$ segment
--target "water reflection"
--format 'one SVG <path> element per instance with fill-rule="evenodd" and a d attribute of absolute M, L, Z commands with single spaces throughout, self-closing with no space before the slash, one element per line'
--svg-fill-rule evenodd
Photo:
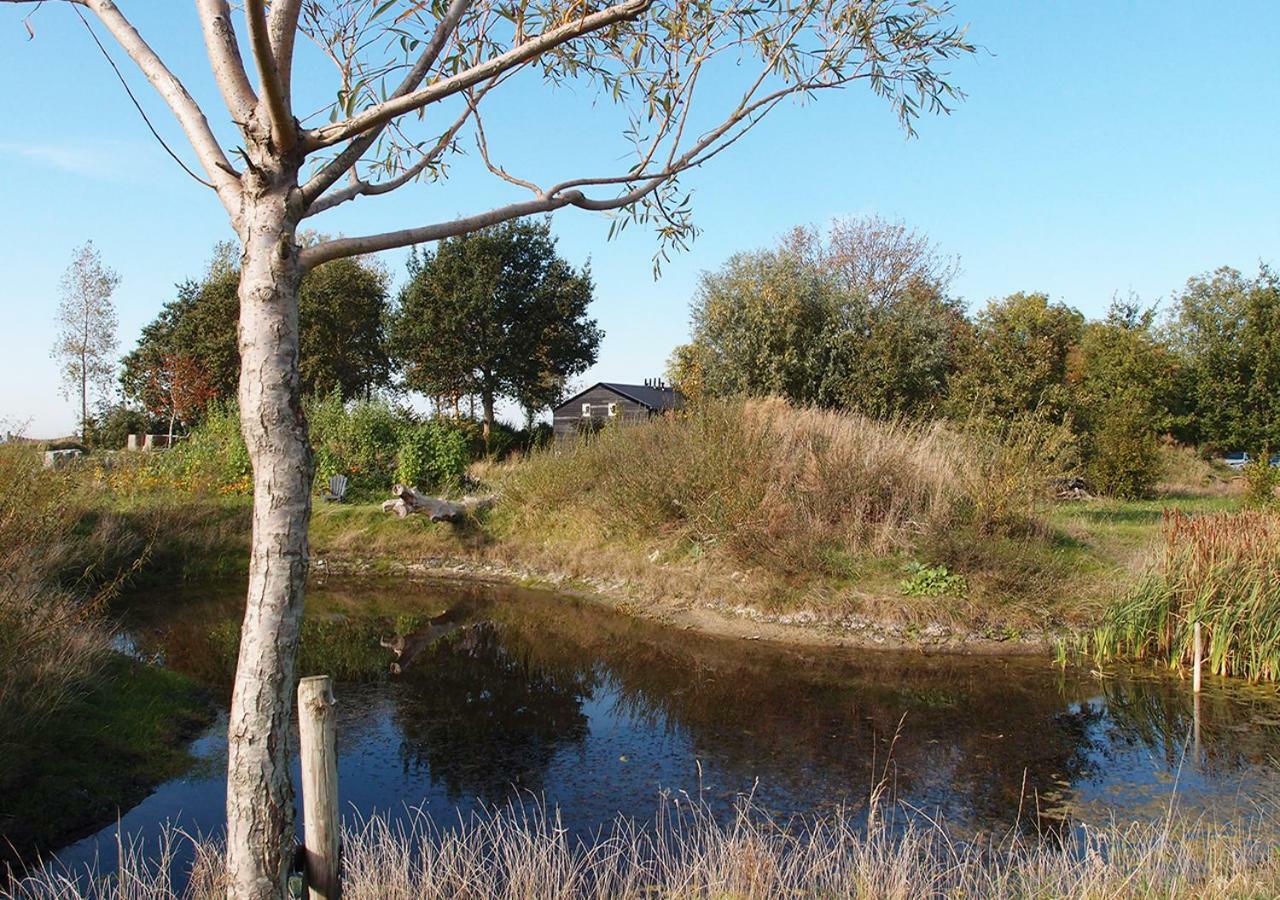
<path fill-rule="evenodd" d="M 341 791 L 351 809 L 364 813 L 422 805 L 439 819 L 527 791 L 558 806 L 570 832 L 589 833 L 618 813 L 648 819 L 662 791 L 696 793 L 726 813 L 737 795 L 753 791 L 758 804 L 779 814 L 811 812 L 839 805 L 856 812 L 883 778 L 897 798 L 964 831 L 1041 827 L 1054 822 L 1161 817 L 1176 792 L 1181 809 L 1224 820 L 1250 813 L 1257 799 L 1279 796 L 1280 703 L 1274 690 L 1211 684 L 1201 702 L 1198 744 L 1188 685 L 1141 671 L 1118 671 L 1101 680 L 1081 670 L 1057 671 L 1043 659 L 998 659 L 799 649 L 709 638 L 620 617 L 565 598 L 509 589 L 395 583 L 380 585 L 331 583 L 310 593 L 300 671 L 339 674 Z M 128 622 L 136 647 L 227 691 L 234 654 L 240 593 L 232 589 L 138 605 Z M 164 787 L 123 819 L 128 830 L 180 813 L 207 830 L 220 825 L 225 744 L 210 735 L 205 769 Z M 72 858 L 88 852 L 92 840 L 69 852 Z"/>

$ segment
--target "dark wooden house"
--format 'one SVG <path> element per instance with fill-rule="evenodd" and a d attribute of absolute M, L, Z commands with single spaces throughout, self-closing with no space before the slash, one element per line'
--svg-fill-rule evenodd
<path fill-rule="evenodd" d="M 599 382 L 562 402 L 553 411 L 553 427 L 556 438 L 561 439 L 596 430 L 614 421 L 622 424 L 639 421 L 682 408 L 684 404 L 684 397 L 673 388 L 656 379 L 639 385 Z"/>

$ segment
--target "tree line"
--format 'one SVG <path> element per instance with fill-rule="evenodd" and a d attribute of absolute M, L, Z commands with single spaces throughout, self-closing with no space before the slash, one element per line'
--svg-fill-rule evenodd
<path fill-rule="evenodd" d="M 1083 469 L 1097 491 L 1134 496 L 1150 490 L 1159 472 L 1158 442 L 1165 438 L 1199 446 L 1207 452 L 1246 451 L 1261 459 L 1280 446 L 1280 278 L 1264 263 L 1253 277 L 1227 267 L 1191 278 L 1160 311 L 1134 297 L 1114 298 L 1104 318 L 1090 322 L 1081 312 L 1042 293 L 1020 292 L 991 300 L 972 316 L 950 289 L 958 269 L 927 236 L 904 225 L 873 217 L 835 222 L 826 232 L 798 227 L 772 247 L 736 254 L 717 270 L 703 274 L 692 304 L 691 340 L 675 350 L 668 365 L 671 379 L 689 396 L 776 395 L 795 403 L 847 410 L 878 418 L 1041 416 L 1072 431 Z"/>
<path fill-rule="evenodd" d="M 320 265 L 303 276 L 299 291 L 299 372 L 304 396 L 360 399 L 412 389 L 430 398 L 439 412 L 460 416 L 478 403 L 486 447 L 495 422 L 497 401 L 504 398 L 520 406 L 529 421 L 559 398 L 570 379 L 594 363 L 603 334 L 587 311 L 595 293 L 589 265 L 576 269 L 559 255 L 547 221 L 519 220 L 440 242 L 435 248 L 410 253 L 407 282 L 393 298 L 389 271 L 373 257 L 346 257 Z M 212 404 L 234 402 L 240 375 L 238 337 L 240 272 L 237 250 L 230 243 L 217 245 L 205 274 L 177 285 L 176 295 L 143 330 L 137 344 L 120 362 L 120 402 L 103 404 L 96 421 L 85 415 L 85 440 L 120 447 L 129 432 L 185 430 L 200 422 Z"/>

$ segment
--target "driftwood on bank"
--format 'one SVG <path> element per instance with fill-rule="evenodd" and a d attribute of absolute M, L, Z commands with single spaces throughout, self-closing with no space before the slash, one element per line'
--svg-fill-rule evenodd
<path fill-rule="evenodd" d="M 385 501 L 382 505 L 383 512 L 392 512 L 401 518 L 414 514 L 428 515 L 432 522 L 446 521 L 457 523 L 494 504 L 494 497 L 466 498 L 460 501 L 448 501 L 424 495 L 412 487 L 396 484 L 392 489 L 392 493 L 396 499 Z"/>

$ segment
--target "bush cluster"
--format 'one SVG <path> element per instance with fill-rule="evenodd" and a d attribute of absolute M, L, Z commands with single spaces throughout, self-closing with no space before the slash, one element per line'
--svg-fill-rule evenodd
<path fill-rule="evenodd" d="M 315 464 L 316 490 L 323 490 L 332 476 L 345 475 L 349 480 L 349 491 L 358 496 L 384 495 L 397 482 L 432 491 L 449 491 L 462 485 L 468 465 L 484 455 L 482 429 L 475 420 L 425 416 L 384 400 L 343 401 L 338 393 L 310 401 L 306 407 Z M 252 466 L 240 429 L 237 406 L 215 402 L 202 420 L 169 452 L 153 454 L 121 454 L 110 458 L 102 473 L 109 487 L 124 495 L 166 489 L 211 494 L 249 494 L 252 490 Z M 528 433 L 498 425 L 491 431 L 490 456 L 498 458 L 520 451 L 545 438 L 540 428 Z"/>

